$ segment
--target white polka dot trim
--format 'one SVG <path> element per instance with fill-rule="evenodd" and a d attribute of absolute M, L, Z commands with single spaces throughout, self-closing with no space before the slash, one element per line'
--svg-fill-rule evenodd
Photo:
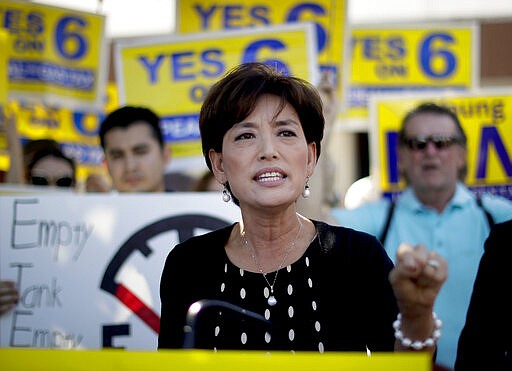
<path fill-rule="evenodd" d="M 246 295 L 246 290 L 243 288 L 241 288 L 240 293 L 240 297 L 243 299 L 245 299 Z"/>
<path fill-rule="evenodd" d="M 291 305 L 288 309 L 288 314 L 290 318 L 293 318 L 294 314 L 294 309 Z"/>
<path fill-rule="evenodd" d="M 293 287 L 290 283 L 287 288 L 288 295 L 292 295 L 293 291 Z"/>
<path fill-rule="evenodd" d="M 245 345 L 247 342 L 247 335 L 244 331 L 241 335 L 241 343 Z"/>
<path fill-rule="evenodd" d="M 324 353 L 324 344 L 321 342 L 319 342 L 318 347 L 318 349 L 320 353 Z"/>
<path fill-rule="evenodd" d="M 266 320 L 269 320 L 270 318 L 270 311 L 267 307 L 267 309 L 265 309 L 265 311 L 264 315 Z"/>
<path fill-rule="evenodd" d="M 271 339 L 271 337 L 270 333 L 266 332 L 265 333 L 265 341 L 267 344 L 270 343 Z"/>

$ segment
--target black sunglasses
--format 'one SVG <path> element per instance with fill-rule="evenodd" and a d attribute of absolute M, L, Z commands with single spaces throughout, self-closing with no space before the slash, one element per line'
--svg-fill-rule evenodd
<path fill-rule="evenodd" d="M 56 186 L 60 187 L 71 187 L 73 184 L 73 178 L 72 178 L 68 176 L 58 178 L 53 180 L 55 181 L 52 184 L 58 185 Z M 50 182 L 47 177 L 41 176 L 31 176 L 31 183 L 34 185 L 43 186 L 47 186 L 51 183 Z"/>
<path fill-rule="evenodd" d="M 461 142 L 460 138 L 456 137 L 442 136 L 433 136 L 423 137 L 419 137 L 411 138 L 404 138 L 403 143 L 410 149 L 416 151 L 423 150 L 427 147 L 428 143 L 432 143 L 437 149 L 444 149 L 449 147 L 454 144 L 460 144 Z"/>

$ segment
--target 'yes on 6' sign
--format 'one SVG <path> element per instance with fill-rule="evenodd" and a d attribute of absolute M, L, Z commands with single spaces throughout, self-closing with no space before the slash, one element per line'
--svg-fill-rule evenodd
<path fill-rule="evenodd" d="M 166 116 L 198 115 L 203 100 L 210 87 L 232 68 L 242 63 L 259 61 L 273 66 L 285 73 L 315 82 L 318 74 L 314 33 L 314 29 L 311 24 L 291 24 L 230 31 L 222 31 L 206 33 L 196 33 L 163 37 L 150 37 L 116 42 L 116 74 L 118 78 L 119 98 L 120 103 L 149 105 L 161 115 Z"/>
<path fill-rule="evenodd" d="M 103 94 L 106 81 L 106 44 L 104 36 L 105 16 L 24 2 L 10 1 L 3 1 L 0 5 L 0 27 L 9 33 L 6 50 L 8 61 L 7 71 L 0 71 L 8 77 L 9 98 L 34 98 L 51 104 L 60 105 L 66 101 L 67 106 L 100 107 L 103 103 Z"/>
<path fill-rule="evenodd" d="M 400 28 L 365 29 L 357 28 L 352 31 L 352 63 L 351 80 L 354 85 L 363 84 L 377 86 L 448 86 L 466 88 L 471 88 L 474 73 L 474 69 L 477 64 L 475 52 L 476 48 L 476 29 L 472 26 L 458 27 L 445 25 L 436 27 Z"/>

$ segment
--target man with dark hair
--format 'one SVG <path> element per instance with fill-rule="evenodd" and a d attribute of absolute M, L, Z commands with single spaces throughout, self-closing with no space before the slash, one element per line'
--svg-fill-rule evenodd
<path fill-rule="evenodd" d="M 165 192 L 164 172 L 170 158 L 170 154 L 164 143 L 164 139 L 160 125 L 160 118 L 152 111 L 146 107 L 124 106 L 110 113 L 101 124 L 99 133 L 101 145 L 104 151 L 105 161 L 115 189 L 120 192 Z"/>
<path fill-rule="evenodd" d="M 463 183 L 467 169 L 467 138 L 457 117 L 450 109 L 431 103 L 423 103 L 405 116 L 399 135 L 398 162 L 399 169 L 408 186 L 394 202 L 384 199 L 366 204 L 351 210 L 338 208 L 331 211 L 333 216 L 341 225 L 371 233 L 379 238 L 392 260 L 400 243 L 405 242 L 413 245 L 423 244 L 445 258 L 448 263 L 448 278 L 441 290 L 435 305 L 435 311 L 444 324 L 443 335 L 438 344 L 437 360 L 444 367 L 453 368 L 456 355 L 457 341 L 463 326 L 478 265 L 483 252 L 484 242 L 489 233 L 491 225 L 512 218 L 512 202 L 501 197 L 489 195 L 477 197 Z"/>

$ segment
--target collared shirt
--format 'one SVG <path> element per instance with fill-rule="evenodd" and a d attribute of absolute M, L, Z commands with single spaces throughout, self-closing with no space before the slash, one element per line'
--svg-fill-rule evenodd
<path fill-rule="evenodd" d="M 442 335 L 438 343 L 437 362 L 453 369 L 456 355 L 458 338 L 463 327 L 477 269 L 484 250 L 483 247 L 490 230 L 484 211 L 478 205 L 472 192 L 462 184 L 458 184 L 454 196 L 441 213 L 422 204 L 416 197 L 412 189 L 407 188 L 397 200 L 394 212 L 384 246 L 391 259 L 395 261 L 397 248 L 403 241 L 415 245 L 421 243 L 445 258 L 448 263 L 448 276 L 436 300 L 434 309 L 443 323 Z M 390 205 L 389 200 L 378 200 L 351 210 L 337 208 L 332 210 L 332 215 L 340 225 L 369 233 L 380 237 Z M 491 214 L 496 224 L 512 218 L 512 201 L 497 196 L 485 195 L 481 198 L 483 205 Z"/>

